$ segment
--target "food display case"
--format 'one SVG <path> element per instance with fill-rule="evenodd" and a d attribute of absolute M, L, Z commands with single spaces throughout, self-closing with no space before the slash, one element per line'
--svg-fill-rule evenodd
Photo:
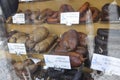
<path fill-rule="evenodd" d="M 120 30 L 119 26 L 120 26 L 120 0 L 100 0 L 102 1 L 94 0 L 18 0 L 18 6 L 13 4 L 16 8 L 9 7 L 13 13 L 4 13 L 5 12 L 4 8 L 1 8 L 1 12 L 3 9 L 3 13 L 1 13 L 0 20 L 1 29 L 0 36 L 0 64 L 1 80 L 119 80 L 120 76 L 120 70 L 119 66 L 120 58 L 120 43 L 119 39 Z M 4 5 L 1 1 L 1 7 Z M 9 3 L 5 3 L 8 4 L 13 5 Z M 12 1 L 8 0 L 9 1 L 12 3 Z"/>

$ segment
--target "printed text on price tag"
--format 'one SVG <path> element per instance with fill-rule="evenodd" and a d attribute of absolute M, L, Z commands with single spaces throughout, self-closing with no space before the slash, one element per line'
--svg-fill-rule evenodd
<path fill-rule="evenodd" d="M 26 51 L 25 44 L 17 43 L 8 43 L 9 53 L 22 54 L 26 54 Z"/>
<path fill-rule="evenodd" d="M 12 17 L 13 23 L 18 24 L 25 24 L 25 14 L 23 13 L 18 13 L 13 16 Z"/>
<path fill-rule="evenodd" d="M 45 62 L 47 67 L 59 68 L 66 69 L 71 69 L 70 61 L 69 56 L 65 56 L 51 55 L 44 55 Z"/>
<path fill-rule="evenodd" d="M 66 13 L 61 13 L 60 18 L 60 23 L 63 24 L 67 24 L 65 25 L 70 24 L 79 24 L 79 17 L 80 13 L 78 12 L 64 12 Z"/>
<path fill-rule="evenodd" d="M 102 71 L 106 74 L 111 75 L 111 74 L 120 76 L 120 66 L 119 62 L 120 64 L 120 59 L 112 57 L 101 55 L 97 54 L 93 54 L 92 63 L 91 64 L 91 68 L 97 70 Z"/>

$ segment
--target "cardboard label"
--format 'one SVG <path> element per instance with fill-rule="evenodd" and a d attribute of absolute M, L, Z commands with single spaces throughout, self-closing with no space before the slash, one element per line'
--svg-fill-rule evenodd
<path fill-rule="evenodd" d="M 25 24 L 25 14 L 23 13 L 18 13 L 13 16 L 12 17 L 13 23 L 20 24 Z"/>
<path fill-rule="evenodd" d="M 111 75 L 111 74 L 120 76 L 120 66 L 119 62 L 120 64 L 120 59 L 112 57 L 101 55 L 97 54 L 93 54 L 92 63 L 91 64 L 91 68 L 97 70 L 102 71 L 106 74 Z"/>
<path fill-rule="evenodd" d="M 61 13 L 60 18 L 60 23 L 63 24 L 70 25 L 75 24 L 79 24 L 79 19 L 80 13 L 78 12 L 63 12 L 65 13 Z"/>
<path fill-rule="evenodd" d="M 25 44 L 17 43 L 8 43 L 9 53 L 22 54 L 26 54 L 26 51 Z"/>
<path fill-rule="evenodd" d="M 69 56 L 65 56 L 53 55 L 44 55 L 45 63 L 47 67 L 59 68 L 66 69 L 71 69 L 70 60 Z"/>
<path fill-rule="evenodd" d="M 29 58 L 32 59 L 35 64 L 41 61 L 40 59 L 34 58 Z"/>

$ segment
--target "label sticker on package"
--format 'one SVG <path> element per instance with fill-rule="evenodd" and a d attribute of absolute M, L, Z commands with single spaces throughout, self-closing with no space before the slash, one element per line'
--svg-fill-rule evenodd
<path fill-rule="evenodd" d="M 63 12 L 65 13 L 61 13 L 60 16 L 60 24 L 72 25 L 73 24 L 79 24 L 79 19 L 80 13 L 78 12 Z"/>
<path fill-rule="evenodd" d="M 47 67 L 59 68 L 66 69 L 71 69 L 70 60 L 69 56 L 65 56 L 53 55 L 44 55 L 45 63 Z"/>
<path fill-rule="evenodd" d="M 9 53 L 14 53 L 19 55 L 20 54 L 26 54 L 26 51 L 25 44 L 19 43 L 8 43 Z"/>
<path fill-rule="evenodd" d="M 25 24 L 25 14 L 23 13 L 18 13 L 13 16 L 12 17 L 13 23 L 18 24 Z"/>
<path fill-rule="evenodd" d="M 96 70 L 103 71 L 105 74 L 110 75 L 116 75 L 120 76 L 120 66 L 119 62 L 120 64 L 120 59 L 112 57 L 101 55 L 97 54 L 93 54 L 92 63 L 91 64 L 91 68 Z"/>

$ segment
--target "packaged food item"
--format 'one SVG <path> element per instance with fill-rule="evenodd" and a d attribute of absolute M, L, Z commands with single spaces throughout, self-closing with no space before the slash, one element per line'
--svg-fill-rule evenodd
<path fill-rule="evenodd" d="M 116 4 L 110 3 L 106 3 L 105 6 L 104 4 L 102 8 L 101 21 L 111 21 L 112 22 L 119 21 L 120 15 L 120 6 Z"/>

